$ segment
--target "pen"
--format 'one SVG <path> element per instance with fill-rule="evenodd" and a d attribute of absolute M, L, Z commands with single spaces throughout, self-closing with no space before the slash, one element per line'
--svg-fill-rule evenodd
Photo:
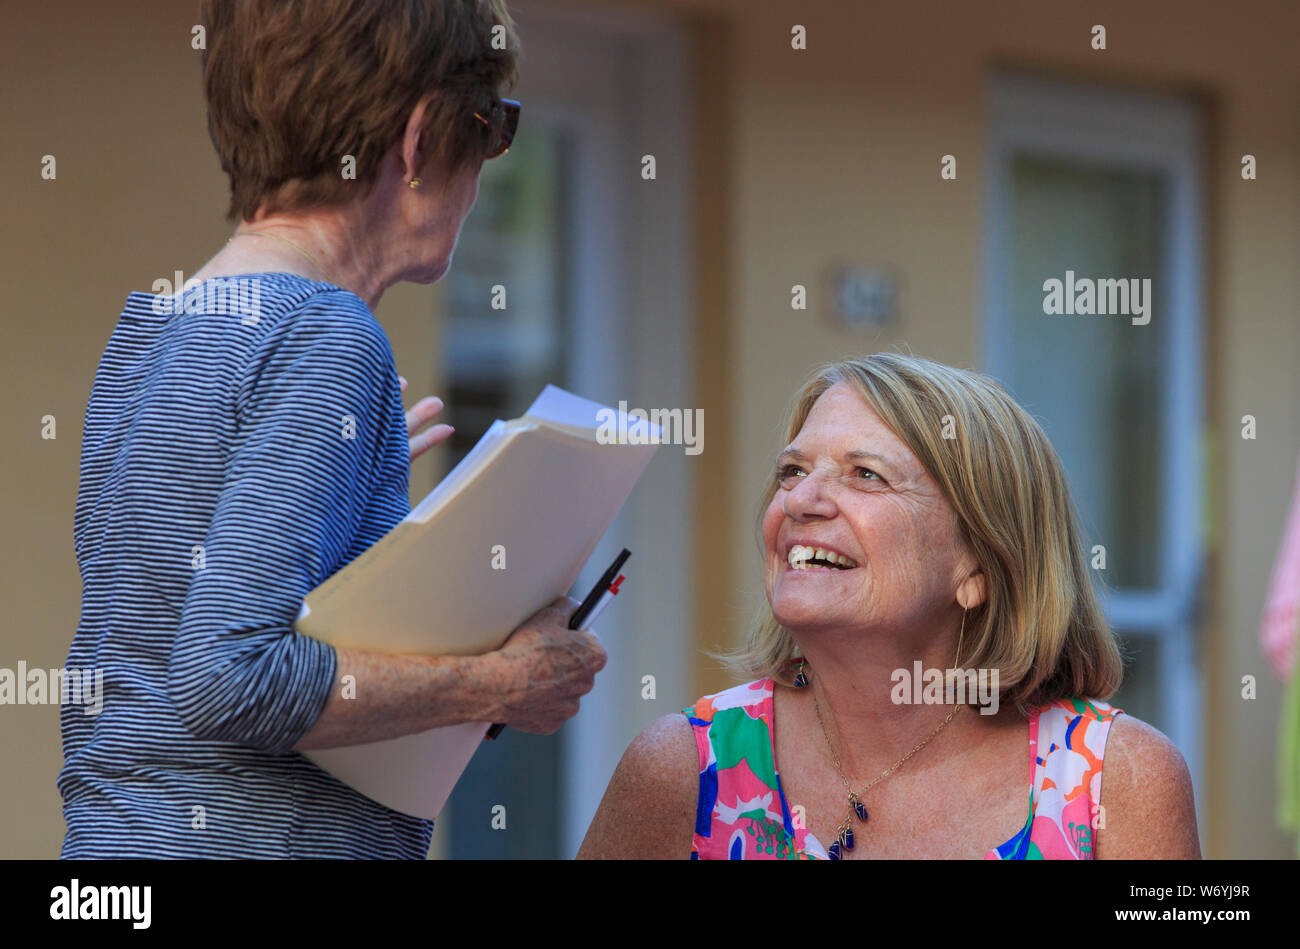
<path fill-rule="evenodd" d="M 608 604 L 618 593 L 625 576 L 619 572 L 630 556 L 630 551 L 625 547 L 596 583 L 569 620 L 568 628 L 572 630 L 587 630 Z M 504 723 L 497 723 L 492 725 L 485 736 L 485 740 L 494 740 L 506 727 Z"/>

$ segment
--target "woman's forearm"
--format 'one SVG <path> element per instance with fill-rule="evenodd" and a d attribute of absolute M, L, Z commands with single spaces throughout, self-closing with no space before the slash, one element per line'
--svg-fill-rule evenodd
<path fill-rule="evenodd" d="M 493 654 L 463 657 L 436 657 L 392 655 L 339 648 L 335 682 L 325 706 L 310 730 L 292 748 L 299 751 L 331 748 L 390 739 L 465 722 L 491 722 L 501 720 L 510 685 L 508 667 Z"/>

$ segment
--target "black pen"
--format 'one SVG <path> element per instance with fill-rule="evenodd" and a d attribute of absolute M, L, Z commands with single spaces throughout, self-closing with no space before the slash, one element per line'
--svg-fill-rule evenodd
<path fill-rule="evenodd" d="M 612 598 L 618 594 L 620 586 L 625 578 L 619 572 L 630 556 L 630 551 L 624 548 L 612 564 L 596 583 L 569 620 L 568 628 L 572 630 L 586 630 Z M 504 723 L 497 723 L 492 725 L 485 736 L 485 740 L 494 740 L 506 727 Z"/>

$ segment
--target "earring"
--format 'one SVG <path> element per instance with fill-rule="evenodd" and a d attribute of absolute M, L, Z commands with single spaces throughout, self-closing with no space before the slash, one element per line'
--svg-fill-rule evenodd
<path fill-rule="evenodd" d="M 410 180 L 409 185 L 410 189 L 418 189 L 421 183 L 421 179 L 417 177 Z"/>
<path fill-rule="evenodd" d="M 954 668 L 958 668 L 957 664 L 960 658 L 962 641 L 964 636 L 964 629 L 966 618 L 969 608 L 964 608 L 961 629 L 959 633 L 959 640 L 957 646 L 957 651 L 954 660 Z"/>
<path fill-rule="evenodd" d="M 802 658 L 794 680 L 794 686 L 797 688 L 802 688 L 807 686 L 809 681 L 806 672 L 806 659 Z"/>

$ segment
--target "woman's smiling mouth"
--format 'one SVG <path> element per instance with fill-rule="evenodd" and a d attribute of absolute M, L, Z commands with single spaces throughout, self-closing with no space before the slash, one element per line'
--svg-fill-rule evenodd
<path fill-rule="evenodd" d="M 858 567 L 857 562 L 846 556 L 829 549 L 798 544 L 794 544 L 786 555 L 790 569 L 801 570 L 831 569 L 840 570 L 849 570 Z"/>

